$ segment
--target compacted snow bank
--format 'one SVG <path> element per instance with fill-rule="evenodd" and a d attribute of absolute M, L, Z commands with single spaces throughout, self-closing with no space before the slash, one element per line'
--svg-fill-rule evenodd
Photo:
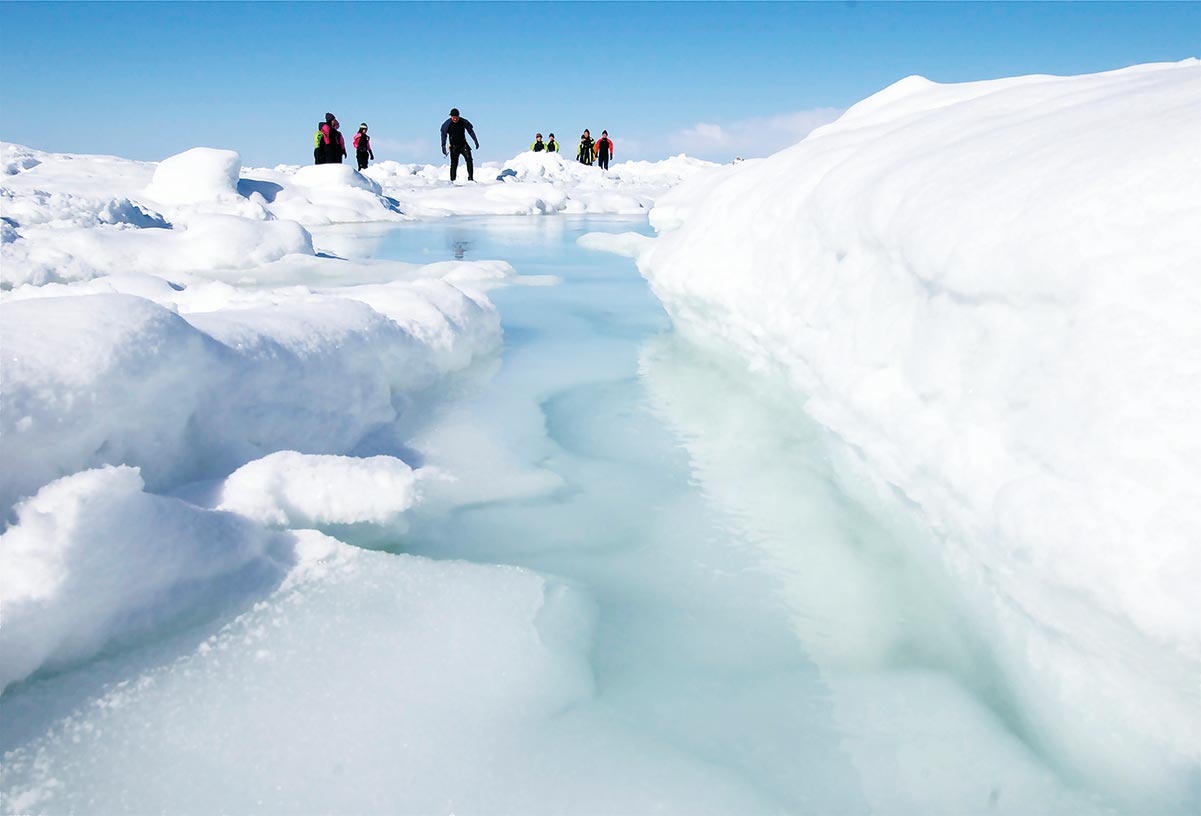
<path fill-rule="evenodd" d="M 1201 283 L 1201 61 L 1187 61 L 1070 78 L 1037 76 L 946 86 L 912 76 L 868 99 L 791 149 L 685 183 L 658 201 L 650 219 L 664 234 L 640 251 L 639 265 L 680 329 L 702 343 L 737 349 L 753 367 L 775 371 L 790 382 L 808 413 L 843 439 L 886 496 L 896 494 L 929 531 L 926 557 L 949 575 L 972 627 L 996 660 L 1020 730 L 1050 757 L 1150 809 L 1197 802 L 1201 727 L 1201 436 L 1198 429 Z"/>

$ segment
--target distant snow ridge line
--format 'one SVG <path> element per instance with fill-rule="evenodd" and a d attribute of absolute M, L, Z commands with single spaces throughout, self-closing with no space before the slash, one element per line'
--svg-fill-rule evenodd
<path fill-rule="evenodd" d="M 1197 679 L 1201 674 L 1201 458 L 1196 406 L 1200 405 L 1201 304 L 1201 159 L 1201 61 L 1190 60 L 1078 77 L 1030 77 L 945 86 L 912 77 L 868 99 L 789 150 L 682 185 L 658 201 L 651 220 L 663 233 L 639 258 L 640 267 L 680 328 L 703 342 L 735 347 L 754 365 L 783 371 L 803 396 L 805 409 L 859 452 L 866 471 L 910 501 L 932 533 L 929 558 L 942 565 L 960 590 L 970 626 L 995 656 L 1025 732 L 1044 752 L 1111 791 L 1140 791 L 1140 810 L 1197 806 L 1201 750 Z"/>
<path fill-rule="evenodd" d="M 254 268 L 291 254 L 314 255 L 311 236 L 302 225 L 400 220 L 404 217 L 396 200 L 385 196 L 377 183 L 341 165 L 298 168 L 287 174 L 257 173 L 266 178 L 241 178 L 240 155 L 233 151 L 196 147 L 154 165 L 110 157 L 51 154 L 5 143 L 0 190 L 6 220 L 2 243 L 3 287 L 81 280 L 102 275 L 131 272 L 155 274 Z M 139 232 L 130 228 L 162 228 Z"/>
<path fill-rule="evenodd" d="M 308 227 L 344 223 L 384 222 L 455 215 L 543 215 L 559 213 L 642 214 L 669 188 L 719 166 L 681 155 L 657 162 L 617 162 L 606 173 L 556 154 L 524 152 L 507 161 L 478 163 L 477 184 L 449 186 L 447 165 L 406 165 L 384 160 L 360 173 L 348 165 L 278 166 L 274 168 L 242 168 L 238 152 L 198 146 L 154 164 L 111 157 L 48 153 L 17 145 L 2 144 L 4 182 L 0 187 L 8 220 L 3 243 L 4 287 L 80 280 L 102 274 L 247 268 L 243 258 L 260 260 L 280 247 L 285 227 L 266 222 L 289 221 Z M 138 251 L 118 252 L 106 231 L 77 235 L 79 229 L 100 224 L 175 228 L 144 239 Z M 225 224 L 237 239 L 187 242 L 182 233 L 217 215 L 242 220 Z M 287 251 L 311 254 L 311 237 L 290 241 Z"/>
<path fill-rule="evenodd" d="M 49 193 L 37 190 L 21 194 L 7 188 L 0 188 L 0 200 L 7 220 L 25 227 L 45 225 L 91 227 L 104 224 L 111 225 L 123 224 L 140 228 L 170 228 L 171 224 L 158 213 L 152 211 L 128 198 L 90 198 L 63 193 Z"/>
<path fill-rule="evenodd" d="M 6 508 L 59 476 L 106 464 L 137 465 L 151 490 L 162 491 L 189 481 L 226 474 L 243 464 L 280 449 L 339 455 L 404 410 L 409 396 L 500 345 L 499 318 L 487 300 L 477 302 L 449 283 L 433 280 L 317 292 L 297 287 L 277 305 L 212 311 L 183 317 L 140 296 L 104 294 L 39 298 L 0 303 L 0 344 L 5 350 L 4 387 L 0 394 L 0 436 L 3 440 L 5 467 L 0 476 L 0 506 Z"/>

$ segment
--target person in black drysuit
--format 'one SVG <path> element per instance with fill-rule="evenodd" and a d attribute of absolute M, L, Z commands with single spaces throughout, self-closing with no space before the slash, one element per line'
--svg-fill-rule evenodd
<path fill-rule="evenodd" d="M 595 157 L 595 143 L 591 137 L 588 129 L 585 129 L 581 137 L 580 143 L 577 152 L 577 161 L 586 165 L 592 165 Z"/>
<path fill-rule="evenodd" d="M 549 133 L 549 140 L 546 144 L 546 152 L 558 152 L 559 148 L 559 144 L 555 141 L 555 137 L 553 133 Z"/>
<path fill-rule="evenodd" d="M 604 130 L 600 139 L 596 142 L 595 146 L 598 166 L 603 170 L 608 170 L 610 158 L 613 152 L 613 143 L 608 137 L 607 130 Z"/>
<path fill-rule="evenodd" d="M 469 121 L 461 117 L 458 108 L 452 108 L 448 119 L 441 125 L 441 146 L 444 157 L 448 154 L 447 145 L 448 137 L 450 146 L 449 153 L 451 159 L 450 180 L 455 182 L 460 154 L 465 158 L 469 181 L 474 181 L 473 174 L 473 160 L 471 150 L 467 143 L 466 135 L 470 135 L 478 150 L 479 142 L 472 125 Z"/>

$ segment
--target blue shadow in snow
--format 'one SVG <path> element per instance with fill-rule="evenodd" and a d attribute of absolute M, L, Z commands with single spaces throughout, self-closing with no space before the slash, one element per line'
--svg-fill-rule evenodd
<path fill-rule="evenodd" d="M 282 185 L 273 182 L 252 180 L 253 179 L 239 179 L 237 186 L 238 193 L 243 196 L 249 198 L 253 193 L 257 192 L 264 198 L 267 203 L 273 203 L 278 193 L 283 189 Z"/>

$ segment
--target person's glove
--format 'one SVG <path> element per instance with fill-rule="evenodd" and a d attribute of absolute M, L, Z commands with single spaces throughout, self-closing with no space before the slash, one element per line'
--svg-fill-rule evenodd
<path fill-rule="evenodd" d="M 445 157 L 446 156 L 448 155 L 448 151 L 446 147 L 443 147 L 442 149 L 442 153 Z"/>
<path fill-rule="evenodd" d="M 369 152 L 370 159 L 373 161 L 375 160 L 374 157 L 373 153 Z"/>

